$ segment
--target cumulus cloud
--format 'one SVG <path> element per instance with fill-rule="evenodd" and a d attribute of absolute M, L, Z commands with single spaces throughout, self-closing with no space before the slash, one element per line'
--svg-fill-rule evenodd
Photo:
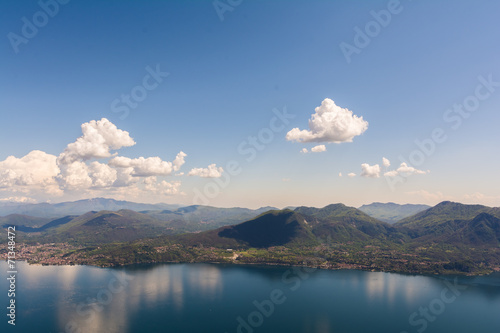
<path fill-rule="evenodd" d="M 429 171 L 425 171 L 419 170 L 413 167 L 409 166 L 404 162 L 395 170 L 392 170 L 385 173 L 384 172 L 384 176 L 389 177 L 393 177 L 400 176 L 407 177 L 412 175 L 423 174 L 429 173 Z"/>
<path fill-rule="evenodd" d="M 380 166 L 377 164 L 370 166 L 369 164 L 365 163 L 364 162 L 361 166 L 362 171 L 361 174 L 362 177 L 373 178 L 379 178 L 380 176 Z"/>
<path fill-rule="evenodd" d="M 303 150 L 302 148 L 300 152 L 306 154 L 304 153 L 308 153 L 308 150 L 305 148 L 303 148 Z"/>
<path fill-rule="evenodd" d="M 318 145 L 311 148 L 311 152 L 322 152 L 326 151 L 326 149 L 325 145 Z"/>
<path fill-rule="evenodd" d="M 383 166 L 386 167 L 386 168 L 390 166 L 391 164 L 389 160 L 386 158 L 384 157 L 382 158 L 383 162 Z"/>
<path fill-rule="evenodd" d="M 164 180 L 159 182 L 157 181 L 157 177 L 153 176 L 152 177 L 148 177 L 144 179 L 143 183 L 145 184 L 145 188 L 149 191 L 154 192 L 161 195 L 174 195 L 179 193 L 179 188 L 182 182 L 178 181 L 168 182 Z"/>
<path fill-rule="evenodd" d="M 89 174 L 92 180 L 92 187 L 107 187 L 112 186 L 117 179 L 117 170 L 113 168 L 106 164 L 103 164 L 95 161 L 90 164 L 89 169 Z"/>
<path fill-rule="evenodd" d="M 368 127 L 368 122 L 364 120 L 362 116 L 356 116 L 348 109 L 337 106 L 333 100 L 327 98 L 322 101 L 320 106 L 315 108 L 315 112 L 309 121 L 309 130 L 301 130 L 295 127 L 286 134 L 287 141 L 306 142 L 329 142 L 333 143 L 352 142 L 353 138 L 360 135 L 366 131 Z"/>
<path fill-rule="evenodd" d="M 141 157 L 133 159 L 127 157 L 119 156 L 115 157 L 109 161 L 109 165 L 118 168 L 132 168 L 131 176 L 139 177 L 162 176 L 170 175 L 174 170 L 178 170 L 184 162 L 184 156 L 187 155 L 180 151 L 175 160 L 176 166 L 171 162 L 161 160 L 161 157 L 151 157 L 147 158 Z"/>
<path fill-rule="evenodd" d="M 131 197 L 142 198 L 148 197 L 157 200 L 157 195 L 167 195 L 182 194 L 179 189 L 181 184 L 179 181 L 171 182 L 156 178 L 170 175 L 178 171 L 185 163 L 186 154 L 180 151 L 172 162 L 164 161 L 157 157 L 148 157 L 130 158 L 117 155 L 116 150 L 134 145 L 135 141 L 130 136 L 128 132 L 119 129 L 107 119 L 93 120 L 81 125 L 83 135 L 74 142 L 69 144 L 59 156 L 52 155 L 38 150 L 33 151 L 21 158 L 10 156 L 0 163 L 0 192 L 10 192 L 2 201 L 31 202 L 35 199 L 29 197 L 46 199 L 48 195 L 62 195 L 66 193 L 73 197 L 110 196 L 122 196 L 126 199 Z M 215 176 L 219 169 L 209 169 L 208 176 Z M 109 162 L 103 163 L 96 160 L 113 157 Z M 17 191 L 23 196 L 15 196 Z M 183 175 L 181 171 L 176 175 Z"/>
<path fill-rule="evenodd" d="M 4 161 L 0 161 L 0 187 L 27 186 L 44 186 L 55 185 L 56 183 L 55 177 L 59 174 L 59 168 L 56 163 L 57 157 L 38 150 L 34 150 L 21 158 L 17 158 L 13 156 L 7 157 Z"/>
<path fill-rule="evenodd" d="M 423 199 L 427 202 L 432 202 L 430 203 L 435 204 L 441 201 L 449 200 L 453 200 L 455 199 L 451 196 L 446 195 L 439 191 L 435 192 L 431 192 L 424 190 L 417 190 L 419 191 L 414 191 L 406 192 L 406 194 L 417 196 Z"/>
<path fill-rule="evenodd" d="M 178 171 L 180 168 L 185 162 L 184 156 L 185 157 L 188 155 L 181 151 L 176 156 L 176 157 L 172 163 L 173 165 L 173 169 L 174 171 Z"/>
<path fill-rule="evenodd" d="M 89 169 L 86 163 L 80 161 L 76 161 L 69 164 L 63 164 L 61 167 L 61 172 L 58 178 L 62 186 L 67 188 L 74 189 L 78 188 L 82 189 L 86 189 L 92 186 L 92 180 L 89 175 Z"/>
<path fill-rule="evenodd" d="M 1 198 L 0 201 L 1 202 L 23 203 L 35 203 L 37 202 L 35 199 L 27 197 L 21 196 L 12 196 L 11 197 Z"/>
<path fill-rule="evenodd" d="M 357 175 L 354 173 L 349 173 L 347 176 L 351 178 L 355 177 Z"/>
<path fill-rule="evenodd" d="M 187 174 L 190 176 L 197 176 L 205 178 L 218 178 L 222 176 L 223 168 L 221 167 L 216 167 L 216 164 L 212 164 L 207 167 L 209 168 L 194 168 Z"/>
<path fill-rule="evenodd" d="M 58 159 L 60 164 L 69 164 L 77 161 L 88 160 L 94 158 L 105 158 L 111 156 L 110 150 L 114 150 L 135 145 L 135 141 L 130 136 L 128 132 L 119 129 L 105 117 L 98 121 L 94 120 L 81 125 L 83 135 L 74 142 L 67 145 L 65 149 L 60 155 Z"/>

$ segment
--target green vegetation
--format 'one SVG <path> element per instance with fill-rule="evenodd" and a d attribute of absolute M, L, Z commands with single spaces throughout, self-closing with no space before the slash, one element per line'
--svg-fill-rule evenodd
<path fill-rule="evenodd" d="M 405 218 L 409 217 L 432 207 L 425 205 L 411 204 L 407 204 L 401 205 L 393 203 L 382 203 L 376 202 L 371 204 L 362 206 L 357 208 L 368 215 L 381 221 L 393 224 Z"/>
<path fill-rule="evenodd" d="M 356 209 L 342 204 L 330 205 L 323 208 L 298 207 L 294 210 L 271 210 L 245 222 L 202 232 L 178 234 L 167 234 L 169 223 L 145 214 L 127 210 L 90 212 L 49 229 L 44 234 L 30 238 L 31 246 L 21 250 L 31 262 L 83 264 L 106 266 L 161 262 L 208 262 L 287 265 L 304 265 L 331 269 L 350 268 L 413 273 L 440 274 L 456 273 L 469 274 L 485 274 L 500 269 L 500 220 L 497 209 L 483 206 L 444 202 L 393 225 L 379 221 Z M 65 251 L 58 251 L 52 246 L 45 249 L 43 242 L 65 243 Z M 183 212 L 190 213 L 200 210 L 198 206 L 191 206 Z"/>

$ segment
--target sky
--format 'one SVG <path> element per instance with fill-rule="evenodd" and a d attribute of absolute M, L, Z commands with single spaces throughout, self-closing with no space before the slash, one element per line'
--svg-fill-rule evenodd
<path fill-rule="evenodd" d="M 500 84 L 499 3 L 495 1 L 323 1 L 250 1 L 246 0 L 178 1 L 5 0 L 0 2 L 1 55 L 0 98 L 0 202 L 61 202 L 97 197 L 152 203 L 201 204 L 221 207 L 304 206 L 320 207 L 337 202 L 356 207 L 374 202 L 419 203 L 433 205 L 446 200 L 500 207 L 500 130 Z"/>

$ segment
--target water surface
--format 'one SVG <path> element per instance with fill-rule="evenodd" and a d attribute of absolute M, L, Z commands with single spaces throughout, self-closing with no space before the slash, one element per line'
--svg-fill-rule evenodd
<path fill-rule="evenodd" d="M 0 285 L 4 308 L 2 332 L 108 332 L 112 333 L 163 332 L 203 332 L 278 333 L 283 332 L 312 333 L 341 332 L 413 332 L 500 333 L 500 275 L 481 277 L 434 277 L 358 271 L 329 271 L 321 270 L 307 271 L 298 268 L 239 266 L 203 264 L 172 264 L 142 265 L 123 268 L 101 268 L 82 266 L 40 266 L 18 263 L 16 294 L 16 327 L 8 326 L 6 314 L 8 284 L 5 278 L 1 280 Z M 7 265 L 2 261 L 0 269 L 6 277 Z"/>

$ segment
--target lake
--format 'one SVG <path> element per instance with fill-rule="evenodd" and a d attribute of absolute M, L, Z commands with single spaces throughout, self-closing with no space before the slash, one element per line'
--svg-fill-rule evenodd
<path fill-rule="evenodd" d="M 500 274 L 481 277 L 434 277 L 348 270 L 331 271 L 271 266 L 267 267 L 205 264 L 171 264 L 141 265 L 122 268 L 101 268 L 82 266 L 37 266 L 19 262 L 16 284 L 16 327 L 7 324 L 8 288 L 7 278 L 1 278 L 0 287 L 3 301 L 2 332 L 89 332 L 93 333 L 106 332 L 114 333 L 159 332 L 278 333 L 282 332 L 315 333 L 338 332 L 409 332 L 498 333 L 500 329 Z M 1 261 L 0 268 L 3 276 L 7 276 L 7 264 Z"/>

